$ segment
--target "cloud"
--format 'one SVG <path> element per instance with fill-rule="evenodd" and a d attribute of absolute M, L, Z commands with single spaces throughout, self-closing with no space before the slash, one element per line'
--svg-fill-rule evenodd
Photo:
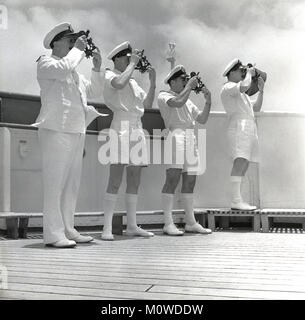
<path fill-rule="evenodd" d="M 153 1 L 137 0 L 93 0 L 81 1 L 11 0 L 5 2 L 9 12 L 9 30 L 0 30 L 0 90 L 33 94 L 40 94 L 36 79 L 36 67 L 35 60 L 42 54 L 49 54 L 42 46 L 42 40 L 47 31 L 56 24 L 63 21 L 70 21 L 76 29 L 90 29 L 94 42 L 102 49 L 103 65 L 111 66 L 111 62 L 106 60 L 107 53 L 120 42 L 128 40 L 137 48 L 144 49 L 149 60 L 157 69 L 158 90 L 166 88 L 162 81 L 169 70 L 169 66 L 165 59 L 168 42 L 175 41 L 177 45 L 177 62 L 185 65 L 189 71 L 200 71 L 203 80 L 212 92 L 213 100 L 213 110 L 222 110 L 219 94 L 222 85 L 225 80 L 221 75 L 224 67 L 233 57 L 239 57 L 244 62 L 256 62 L 257 66 L 268 73 L 268 80 L 266 84 L 264 110 L 288 110 L 303 111 L 302 91 L 303 87 L 303 71 L 305 66 L 303 41 L 305 34 L 305 3 L 299 0 L 285 1 L 241 0 L 232 2 L 224 0 L 193 0 L 183 1 L 157 0 Z M 90 76 L 91 61 L 84 61 L 78 69 L 87 76 Z M 143 86 L 147 87 L 147 76 L 136 75 Z M 203 100 L 201 96 L 193 96 L 194 103 L 202 104 Z"/>

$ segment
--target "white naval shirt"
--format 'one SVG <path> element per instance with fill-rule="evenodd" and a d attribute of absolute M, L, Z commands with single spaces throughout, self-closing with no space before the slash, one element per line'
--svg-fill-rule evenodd
<path fill-rule="evenodd" d="M 143 103 L 146 97 L 146 92 L 137 84 L 136 79 L 130 78 L 128 83 L 125 87 L 121 89 L 117 89 L 112 86 L 111 82 L 113 78 L 121 74 L 121 72 L 115 69 L 114 70 L 106 69 L 105 73 L 104 92 L 104 99 L 107 106 L 114 112 L 119 111 L 128 112 L 129 114 L 133 114 L 141 116 L 144 114 L 144 107 Z"/>
<path fill-rule="evenodd" d="M 40 87 L 41 103 L 41 110 L 33 126 L 46 129 L 69 133 L 85 133 L 86 127 L 99 113 L 91 106 L 87 106 L 87 97 L 92 98 L 100 96 L 102 92 L 103 81 L 104 75 L 104 71 L 98 72 L 92 71 L 91 81 L 86 80 L 84 76 L 78 73 L 75 69 L 84 57 L 84 52 L 74 47 L 70 51 L 65 57 L 61 58 L 54 56 L 43 56 L 38 60 L 37 69 L 37 78 Z"/>
<path fill-rule="evenodd" d="M 241 93 L 240 88 L 241 82 L 236 83 L 230 81 L 225 83 L 221 91 L 221 98 L 223 106 L 229 118 L 239 118 L 254 119 L 253 105 L 249 97 L 246 93 Z"/>
<path fill-rule="evenodd" d="M 179 128 L 181 129 L 194 128 L 197 118 L 201 111 L 198 108 L 189 98 L 184 105 L 180 108 L 168 107 L 167 101 L 178 95 L 172 91 L 161 91 L 158 96 L 158 105 L 163 119 L 165 124 L 165 127 L 172 130 Z"/>
<path fill-rule="evenodd" d="M 240 92 L 240 88 L 241 82 L 237 83 L 231 82 L 225 83 L 221 91 L 221 100 L 228 117 L 227 135 L 232 159 L 235 159 L 240 157 L 255 162 L 259 162 L 259 146 L 257 129 L 254 116 L 253 105 L 248 95 Z"/>

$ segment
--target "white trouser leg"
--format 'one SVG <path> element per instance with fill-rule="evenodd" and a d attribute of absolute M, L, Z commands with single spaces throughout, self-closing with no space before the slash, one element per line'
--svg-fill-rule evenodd
<path fill-rule="evenodd" d="M 61 202 L 62 194 L 69 169 L 72 161 L 71 152 L 73 149 L 73 139 L 77 135 L 58 132 L 50 130 L 39 129 L 38 133 L 42 152 L 42 167 L 44 191 L 43 214 L 43 235 L 45 243 L 53 243 L 61 240 L 66 239 L 64 222 L 61 210 Z"/>
<path fill-rule="evenodd" d="M 63 220 L 65 227 L 65 234 L 68 239 L 73 239 L 79 235 L 78 231 L 74 227 L 74 215 L 76 208 L 77 200 L 81 179 L 82 168 L 83 154 L 85 138 L 85 134 L 78 134 L 75 140 L 74 148 L 74 152 L 72 152 L 72 160 L 71 167 L 68 174 L 63 191 L 61 202 L 61 205 Z"/>

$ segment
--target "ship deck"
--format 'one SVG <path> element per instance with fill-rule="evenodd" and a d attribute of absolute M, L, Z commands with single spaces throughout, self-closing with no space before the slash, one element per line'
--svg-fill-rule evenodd
<path fill-rule="evenodd" d="M 302 229 L 287 229 L 269 233 L 256 233 L 249 231 L 217 231 L 210 235 L 196 235 L 188 234 L 181 237 L 168 237 L 159 232 L 151 239 L 116 236 L 115 241 L 109 242 L 100 240 L 100 234 L 94 233 L 95 242 L 80 245 L 72 249 L 63 249 L 47 248 L 43 245 L 41 235 L 29 235 L 29 239 L 0 241 L 0 264 L 8 269 L 8 289 L 0 289 L 0 299 L 74 299 L 103 300 L 130 299 L 185 300 L 194 299 L 198 300 L 277 299 L 305 299 L 305 238 Z"/>

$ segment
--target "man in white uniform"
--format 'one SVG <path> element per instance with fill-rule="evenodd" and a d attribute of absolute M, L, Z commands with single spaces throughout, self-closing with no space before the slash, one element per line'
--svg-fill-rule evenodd
<path fill-rule="evenodd" d="M 184 164 L 178 163 L 178 152 L 186 153 L 188 143 L 193 143 L 187 139 L 193 139 L 195 145 L 195 149 L 198 165 L 201 159 L 198 153 L 195 133 L 191 137 L 186 135 L 186 130 L 190 128 L 192 133 L 196 123 L 205 124 L 208 119 L 211 106 L 211 95 L 209 91 L 206 87 L 201 88 L 206 100 L 204 110 L 201 112 L 193 102 L 189 98 L 191 91 L 198 85 L 198 80 L 196 76 L 187 80 L 187 75 L 185 69 L 182 65 L 176 65 L 167 76 L 164 82 L 170 86 L 170 91 L 160 91 L 158 98 L 158 104 L 167 129 L 169 130 L 169 134 L 167 138 L 173 138 L 174 156 L 173 163 L 168 165 L 166 172 L 166 180 L 162 190 L 162 202 L 164 213 L 164 233 L 173 236 L 183 235 L 183 231 L 179 230 L 173 222 L 172 213 L 175 191 L 182 175 L 181 199 L 185 210 L 185 231 L 205 234 L 211 233 L 211 229 L 205 229 L 195 220 L 193 206 L 193 193 L 196 181 L 197 172 L 194 169 L 194 165 L 189 163 L 184 155 Z"/>
<path fill-rule="evenodd" d="M 112 60 L 114 64 L 113 70 L 106 69 L 105 78 L 104 91 L 103 91 L 105 103 L 113 112 L 113 118 L 110 129 L 114 131 L 117 135 L 119 144 L 116 155 L 116 159 L 111 159 L 109 178 L 107 189 L 104 199 L 104 226 L 102 236 L 102 240 L 113 240 L 112 227 L 112 220 L 118 193 L 122 180 L 125 166 L 126 168 L 126 179 L 127 185 L 125 197 L 127 216 L 127 222 L 126 235 L 131 236 L 137 236 L 150 237 L 154 234 L 138 227 L 136 221 L 136 211 L 141 172 L 142 167 L 148 164 L 147 150 L 144 132 L 143 133 L 141 118 L 143 116 L 145 108 L 151 108 L 154 98 L 156 82 L 156 74 L 154 69 L 150 66 L 148 69 L 150 84 L 147 95 L 132 76 L 140 58 L 140 54 L 138 50 L 133 51 L 128 40 L 114 48 L 108 55 L 108 59 Z M 130 152 L 133 146 L 132 135 L 141 138 L 142 150 L 143 156 L 139 163 L 135 162 Z"/>
<path fill-rule="evenodd" d="M 242 177 L 244 177 L 249 165 L 249 161 L 258 162 L 258 142 L 257 129 L 254 116 L 254 112 L 260 112 L 263 100 L 264 81 L 261 76 L 258 79 L 258 87 L 259 91 L 255 103 L 251 102 L 248 95 L 245 92 L 251 87 L 252 78 L 255 74 L 255 68 L 248 68 L 245 76 L 245 68 L 238 59 L 233 59 L 226 67 L 223 76 L 227 76 L 228 80 L 224 85 L 221 91 L 221 99 L 225 110 L 229 118 L 228 135 L 231 154 L 233 161 L 233 165 L 231 173 L 231 189 L 232 193 L 231 202 L 231 208 L 239 210 L 254 210 L 257 208 L 244 202 L 241 196 L 241 187 Z"/>
<path fill-rule="evenodd" d="M 65 22 L 55 26 L 45 37 L 43 44 L 46 49 L 52 49 L 52 56 L 41 56 L 37 61 L 37 78 L 41 91 L 41 111 L 34 125 L 39 128 L 38 132 L 42 153 L 42 165 L 44 192 L 43 215 L 43 235 L 45 244 L 59 248 L 72 247 L 79 243 L 92 242 L 92 237 L 80 235 L 74 227 L 74 215 L 80 182 L 86 127 L 94 118 L 100 115 L 93 107 L 87 105 L 87 97 L 97 97 L 101 95 L 102 84 L 104 73 L 100 71 L 101 63 L 101 57 L 99 51 L 93 53 L 93 65 L 91 81 L 87 80 L 75 70 L 84 57 L 87 41 L 85 36 L 79 37 L 75 42 L 75 35 L 70 24 Z"/>

